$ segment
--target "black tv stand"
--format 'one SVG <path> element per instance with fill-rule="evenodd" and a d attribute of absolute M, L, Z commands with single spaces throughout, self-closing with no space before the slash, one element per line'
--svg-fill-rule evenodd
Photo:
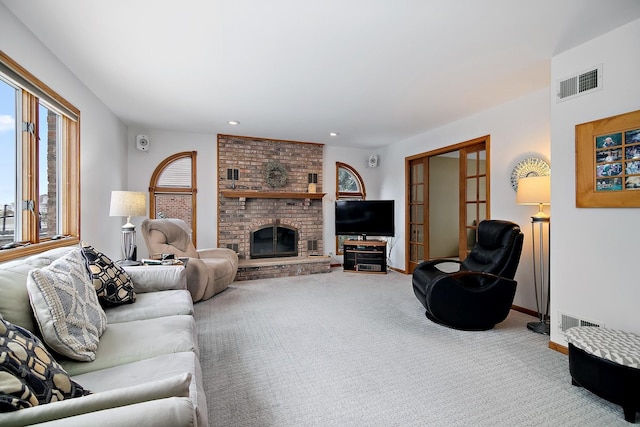
<path fill-rule="evenodd" d="M 386 257 L 386 248 L 387 242 L 383 240 L 367 240 L 363 238 L 362 240 L 347 240 L 343 242 L 344 254 L 343 270 L 349 272 L 375 273 L 384 274 L 387 272 Z"/>

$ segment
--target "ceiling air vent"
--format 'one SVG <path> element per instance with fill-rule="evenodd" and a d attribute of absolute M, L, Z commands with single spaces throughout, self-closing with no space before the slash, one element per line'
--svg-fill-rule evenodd
<path fill-rule="evenodd" d="M 561 102 L 581 95 L 602 89 L 602 64 L 594 68 L 558 81 L 557 90 L 557 102 Z"/>

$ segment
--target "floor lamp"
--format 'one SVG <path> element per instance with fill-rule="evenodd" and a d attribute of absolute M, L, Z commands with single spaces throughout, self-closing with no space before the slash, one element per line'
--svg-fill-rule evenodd
<path fill-rule="evenodd" d="M 122 249 L 125 259 L 118 263 L 121 265 L 137 265 L 141 264 L 136 260 L 136 239 L 135 226 L 130 222 L 131 217 L 138 216 L 146 216 L 146 194 L 143 192 L 119 191 L 112 191 L 111 195 L 110 212 L 110 216 L 120 216 L 127 217 L 127 223 L 122 226 Z"/>
<path fill-rule="evenodd" d="M 544 227 L 547 223 L 547 242 L 550 242 L 550 216 L 543 212 L 543 205 L 550 205 L 550 175 L 526 177 L 518 180 L 516 203 L 522 205 L 538 205 L 539 209 L 538 213 L 531 217 L 532 243 L 533 268 L 534 276 L 534 286 L 536 298 L 536 305 L 539 321 L 527 323 L 527 328 L 537 333 L 550 335 L 549 315 L 550 283 L 550 248 L 547 248 L 547 254 L 545 258 L 544 243 Z M 538 230 L 538 245 L 536 251 L 536 226 Z"/>

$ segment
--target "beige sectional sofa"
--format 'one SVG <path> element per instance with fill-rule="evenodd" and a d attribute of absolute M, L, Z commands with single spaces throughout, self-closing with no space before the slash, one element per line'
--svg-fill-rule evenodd
<path fill-rule="evenodd" d="M 139 266 L 126 268 L 135 292 L 135 302 L 104 308 L 106 324 L 97 344 L 93 360 L 81 361 L 65 357 L 54 351 L 50 353 L 73 381 L 92 394 L 0 413 L 0 425 L 5 427 L 26 425 L 103 426 L 139 426 L 143 425 L 164 426 L 207 426 L 207 408 L 202 383 L 197 340 L 191 295 L 186 287 L 186 270 L 181 266 Z M 63 257 L 67 257 L 79 247 L 68 247 L 55 249 L 24 259 L 0 264 L 0 318 L 9 323 L 26 329 L 45 342 L 41 330 L 45 326 L 32 309 L 33 300 L 33 278 L 33 270 L 39 271 Z M 0 370 L 0 387 L 4 378 Z"/>

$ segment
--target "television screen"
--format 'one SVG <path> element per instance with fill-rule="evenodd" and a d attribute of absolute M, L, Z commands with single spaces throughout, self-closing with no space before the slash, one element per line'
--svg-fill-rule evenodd
<path fill-rule="evenodd" d="M 335 202 L 335 235 L 376 236 L 394 236 L 394 200 L 340 200 Z"/>

